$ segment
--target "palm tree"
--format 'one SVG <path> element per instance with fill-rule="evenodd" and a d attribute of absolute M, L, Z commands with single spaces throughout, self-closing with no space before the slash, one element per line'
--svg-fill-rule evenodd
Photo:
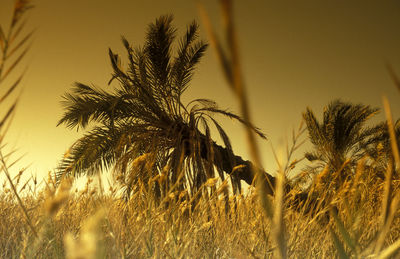
<path fill-rule="evenodd" d="M 60 164 L 58 175 L 91 175 L 96 172 L 112 168 L 119 179 L 123 179 L 129 191 L 140 183 L 149 183 L 149 187 L 159 195 L 164 191 L 172 188 L 187 189 L 192 193 L 200 189 L 207 179 L 215 177 L 215 170 L 223 181 L 225 174 L 232 174 L 232 184 L 235 190 L 240 190 L 240 179 L 251 185 L 255 175 L 251 169 L 252 163 L 234 155 L 228 136 L 213 115 L 222 115 L 240 122 L 249 127 L 261 137 L 266 138 L 258 129 L 235 114 L 219 108 L 214 101 L 206 99 L 196 99 L 185 105 L 181 99 L 193 76 L 194 71 L 208 45 L 198 39 L 198 25 L 194 22 L 189 25 L 185 34 L 179 42 L 176 52 L 176 56 L 172 57 L 176 30 L 172 26 L 172 16 L 162 16 L 149 26 L 144 47 L 132 48 L 126 39 L 121 38 L 128 55 L 128 66 L 126 70 L 121 65 L 121 58 L 109 49 L 109 54 L 113 71 L 111 82 L 117 79 L 118 83 L 111 92 L 77 82 L 70 93 L 65 94 L 63 102 L 66 111 L 58 123 L 71 128 L 87 130 L 85 135 L 75 142 Z M 219 145 L 211 139 L 210 128 L 213 124 L 217 130 L 226 147 Z M 266 180 L 274 184 L 274 178 L 265 173 Z M 269 194 L 274 193 L 269 187 Z"/>
<path fill-rule="evenodd" d="M 374 133 L 369 140 L 367 144 L 366 152 L 368 156 L 372 158 L 375 163 L 375 166 L 378 172 L 381 172 L 383 176 L 390 159 L 393 162 L 394 159 L 392 149 L 390 136 L 386 120 L 376 125 L 375 128 L 376 129 Z M 399 143 L 400 139 L 400 120 L 397 120 L 394 127 L 397 143 Z"/>
<path fill-rule="evenodd" d="M 372 108 L 369 106 L 360 104 L 356 105 L 338 100 L 334 100 L 324 109 L 323 116 L 323 121 L 319 122 L 310 108 L 302 115 L 306 123 L 310 140 L 314 147 L 314 151 L 308 152 L 304 156 L 310 161 L 317 162 L 316 166 L 309 168 L 312 172 L 327 167 L 329 172 L 345 172 L 344 167 L 348 168 L 352 166 L 361 158 L 366 154 L 366 148 L 374 142 L 371 136 L 378 131 L 378 127 L 365 128 L 365 122 L 370 118 L 377 113 L 378 109 Z"/>

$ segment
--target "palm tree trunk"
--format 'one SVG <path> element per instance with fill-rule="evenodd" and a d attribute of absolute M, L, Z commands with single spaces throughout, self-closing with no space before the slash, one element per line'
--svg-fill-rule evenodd
<path fill-rule="evenodd" d="M 252 162 L 248 160 L 245 160 L 241 157 L 236 155 L 230 150 L 219 145 L 214 142 L 213 144 L 214 154 L 214 158 L 215 166 L 222 170 L 228 174 L 232 173 L 235 166 L 240 165 L 244 165 L 244 167 L 238 170 L 235 176 L 239 179 L 245 181 L 248 185 L 252 185 L 254 181 L 257 173 L 253 170 L 254 166 Z M 263 170 L 261 169 L 262 174 L 266 177 L 262 180 L 266 187 L 267 194 L 272 195 L 274 194 L 275 178 Z M 221 161 L 219 162 L 215 161 Z"/>
<path fill-rule="evenodd" d="M 245 181 L 248 185 L 252 185 L 256 177 L 256 173 L 254 170 L 255 166 L 251 161 L 245 160 L 241 157 L 236 155 L 229 149 L 212 142 L 214 153 L 213 161 L 215 166 L 227 174 L 231 174 L 233 171 L 235 166 L 244 165 L 244 167 L 238 170 L 234 175 L 237 179 Z M 317 200 L 314 198 L 309 196 L 307 192 L 296 193 L 296 194 L 290 198 L 289 206 L 295 210 L 304 213 L 308 213 Z M 262 173 L 265 177 L 262 179 L 267 195 L 273 196 L 275 192 L 274 190 L 276 182 L 276 178 L 266 172 L 262 169 L 260 169 Z M 209 143 L 205 135 L 202 135 L 201 147 L 200 154 L 203 159 L 209 159 L 208 152 L 207 143 Z M 285 193 L 289 193 L 293 188 L 289 184 L 285 184 Z"/>
<path fill-rule="evenodd" d="M 213 160 L 214 166 L 225 172 L 227 174 L 231 174 L 233 171 L 235 166 L 244 165 L 244 167 L 234 172 L 234 175 L 237 179 L 245 181 L 248 185 L 252 185 L 256 178 L 256 173 L 254 170 L 255 166 L 252 162 L 234 154 L 230 149 L 223 147 L 212 141 L 212 147 L 214 151 Z M 308 201 L 309 205 L 316 200 L 308 196 L 307 192 L 296 193 L 291 199 L 290 206 L 297 210 L 304 210 L 303 205 Z M 269 174 L 262 169 L 259 169 L 265 177 L 262 179 L 267 195 L 274 195 L 275 191 L 276 178 Z M 209 160 L 210 158 L 208 154 L 209 150 L 209 139 L 203 134 L 199 132 L 201 138 L 200 155 L 202 159 Z M 293 188 L 287 183 L 284 188 L 286 193 L 289 193 Z M 185 148 L 188 156 L 191 153 L 190 145 L 186 145 Z M 184 143 L 189 143 L 188 138 L 183 137 Z"/>
<path fill-rule="evenodd" d="M 245 181 L 248 185 L 252 185 L 255 180 L 256 176 L 256 172 L 254 170 L 255 166 L 250 160 L 245 160 L 241 157 L 234 154 L 230 149 L 220 146 L 216 142 L 212 141 L 213 157 L 213 162 L 216 167 L 221 170 L 228 174 L 234 173 L 234 175 L 237 179 Z M 275 178 L 266 172 L 262 169 L 259 169 L 265 177 L 262 180 L 265 187 L 266 192 L 270 195 L 274 195 Z M 206 136 L 200 133 L 201 138 L 200 153 L 201 157 L 206 160 L 210 159 L 208 154 L 209 150 L 209 142 Z M 244 167 L 234 171 L 234 167 L 240 165 L 244 165 Z M 187 148 L 188 154 L 190 154 L 190 148 Z"/>

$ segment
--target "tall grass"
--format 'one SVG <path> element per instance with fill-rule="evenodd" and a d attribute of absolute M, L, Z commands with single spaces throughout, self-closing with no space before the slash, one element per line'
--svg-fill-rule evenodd
<path fill-rule="evenodd" d="M 34 178 L 23 184 L 16 178 L 11 178 L 5 158 L 1 156 L 2 170 L 8 177 L 8 183 L 4 184 L 0 199 L 0 258 L 165 258 L 329 258 L 333 257 L 348 258 L 388 258 L 396 256 L 400 246 L 400 220 L 398 207 L 400 187 L 399 171 L 400 160 L 388 102 L 384 101 L 394 158 L 388 162 L 385 179 L 376 177 L 375 167 L 367 157 L 358 163 L 354 177 L 345 181 L 337 188 L 333 188 L 334 182 L 323 182 L 324 170 L 313 181 L 307 197 L 318 197 L 294 203 L 293 198 L 298 194 L 295 187 L 288 192 L 285 183 L 288 173 L 298 160 L 292 160 L 293 152 L 298 148 L 302 127 L 293 136 L 292 146 L 288 148 L 288 161 L 281 165 L 275 186 L 259 184 L 262 176 L 259 172 L 257 188 L 250 186 L 247 193 L 226 196 L 228 177 L 220 184 L 215 178 L 209 179 L 190 199 L 185 190 L 181 191 L 170 189 L 162 202 L 157 201 L 151 193 L 146 184 L 139 182 L 128 200 L 121 199 L 120 194 L 112 185 L 107 193 L 89 179 L 84 190 L 73 189 L 72 179 L 64 178 L 59 186 L 51 174 L 41 187 Z M 221 4 L 226 24 L 226 31 L 229 50 L 224 52 L 203 9 L 203 15 L 227 79 L 238 100 L 245 120 L 251 122 L 244 80 L 241 75 L 239 54 L 235 31 L 231 1 L 223 0 Z M 261 169 L 260 155 L 252 133 L 246 128 L 250 149 L 256 165 L 255 170 Z M 1 36 L 3 55 L 7 57 L 3 44 L 11 41 L 5 36 Z M 32 187 L 22 195 L 21 191 L 27 186 Z M 28 3 L 21 0 L 19 4 Z"/>
<path fill-rule="evenodd" d="M 19 75 L 17 79 L 8 83 L 10 76 L 20 64 L 25 55 L 29 49 L 29 43 L 33 32 L 21 35 L 25 27 L 25 21 L 23 19 L 26 11 L 32 8 L 29 0 L 16 0 L 14 6 L 10 23 L 6 31 L 3 28 L 0 24 L 0 47 L 1 51 L 0 68 L 0 84 L 4 91 L 0 98 L 0 103 L 6 112 L 1 115 L 0 124 L 0 159 L 1 171 L 3 171 L 14 195 L 23 213 L 25 220 L 33 235 L 37 237 L 37 233 L 31 221 L 26 208 L 23 203 L 13 182 L 10 174 L 9 169 L 17 160 L 7 164 L 7 158 L 9 158 L 11 154 L 3 154 L 4 138 L 8 129 L 9 123 L 17 105 L 17 101 L 11 101 L 11 104 L 8 108 L 4 107 L 6 102 L 10 99 L 12 95 L 16 90 L 22 80 L 23 74 Z"/>
<path fill-rule="evenodd" d="M 386 256 L 398 250 L 400 234 L 400 222 L 399 213 L 396 207 L 399 198 L 390 198 L 387 217 L 382 215 L 383 207 L 388 201 L 385 191 L 386 180 L 377 180 L 372 169 L 361 162 L 357 170 L 357 181 L 348 181 L 335 193 L 329 195 L 333 203 L 321 207 L 316 213 L 303 214 L 291 208 L 289 199 L 282 199 L 281 208 L 272 220 L 264 216 L 264 209 L 258 201 L 259 193 L 251 186 L 248 194 L 231 195 L 229 199 L 230 209 L 226 212 L 224 195 L 216 195 L 201 198 L 195 203 L 185 199 L 185 192 L 171 192 L 163 206 L 157 206 L 154 200 L 140 189 L 136 190 L 128 201 L 122 200 L 114 189 L 102 194 L 99 188 L 89 181 L 85 189 L 79 191 L 71 189 L 70 182 L 66 180 L 56 189 L 54 180 L 50 176 L 43 191 L 35 193 L 31 192 L 21 198 L 30 215 L 30 219 L 38 232 L 38 238 L 34 238 L 25 221 L 23 213 L 14 199 L 13 194 L 8 187 L 0 197 L 0 216 L 2 220 L 0 226 L 0 257 L 5 258 L 24 256 L 31 258 L 102 258 L 106 257 L 117 258 L 185 257 L 254 258 L 276 258 L 277 244 L 285 249 L 281 255 L 293 258 L 328 258 L 336 256 L 362 258 L 369 256 Z M 393 193 L 399 193 L 399 180 L 394 180 L 391 185 Z M 283 229 L 275 227 L 281 217 Z M 214 186 L 210 181 L 204 188 L 210 189 Z M 330 211 L 331 216 L 327 217 L 322 211 Z M 332 210 L 333 204 L 338 210 Z"/>

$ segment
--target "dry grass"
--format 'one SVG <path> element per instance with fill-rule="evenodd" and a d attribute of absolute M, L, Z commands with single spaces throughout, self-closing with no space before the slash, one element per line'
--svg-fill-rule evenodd
<path fill-rule="evenodd" d="M 379 181 L 367 167 L 359 165 L 357 181 L 346 182 L 343 187 L 329 197 L 331 202 L 313 213 L 303 214 L 290 207 L 290 196 L 283 205 L 283 222 L 285 227 L 278 233 L 273 234 L 276 228 L 271 228 L 271 221 L 265 217 L 256 192 L 252 190 L 246 195 L 229 196 L 230 210 L 227 214 L 224 195 L 205 195 L 211 188 L 213 183 L 208 183 L 199 194 L 204 197 L 195 203 L 185 200 L 185 193 L 170 193 L 168 201 L 161 206 L 138 190 L 129 201 L 120 200 L 117 194 L 110 191 L 102 195 L 90 181 L 83 191 L 71 191 L 71 182 L 66 180 L 56 189 L 50 177 L 45 188 L 38 193 L 30 192 L 21 197 L 30 219 L 38 233 L 37 239 L 27 226 L 23 213 L 10 190 L 6 188 L 0 197 L 0 258 L 24 257 L 31 258 L 139 258 L 164 257 L 180 258 L 184 257 L 209 258 L 272 258 L 276 248 L 273 235 L 281 235 L 286 248 L 284 252 L 289 258 L 321 258 L 334 257 L 339 254 L 338 243 L 347 255 L 360 258 L 382 251 L 376 248 L 382 229 L 381 211 L 385 189 L 385 181 Z M 387 247 L 400 238 L 400 222 L 399 211 L 389 209 L 389 217 L 394 221 L 387 230 L 382 247 Z M 399 180 L 394 180 L 392 186 L 393 193 L 399 193 Z M 337 215 L 327 213 L 334 205 L 337 209 Z"/>

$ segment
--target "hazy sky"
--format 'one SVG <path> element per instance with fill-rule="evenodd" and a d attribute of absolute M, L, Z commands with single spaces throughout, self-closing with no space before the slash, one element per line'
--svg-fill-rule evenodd
<path fill-rule="evenodd" d="M 236 0 L 235 11 L 244 73 L 254 121 L 269 137 L 269 141 L 260 141 L 264 166 L 269 171 L 275 171 L 276 165 L 270 151 L 271 143 L 277 148 L 282 147 L 283 141 L 300 122 L 302 113 L 309 105 L 320 117 L 323 107 L 336 98 L 381 107 L 381 94 L 388 95 L 396 120 L 400 115 L 400 95 L 394 86 L 384 66 L 385 61 L 389 61 L 400 75 L 400 2 L 396 0 L 388 1 L 365 0 L 356 1 L 340 0 L 330 1 L 312 0 L 294 1 L 283 0 L 268 1 Z M 68 91 L 75 81 L 106 87 L 111 74 L 108 52 L 108 47 L 124 55 L 120 38 L 122 34 L 135 46 L 143 44 L 147 25 L 161 15 L 173 13 L 179 36 L 184 33 L 188 24 L 195 18 L 201 24 L 202 38 L 207 40 L 205 29 L 201 23 L 195 1 L 183 0 L 136 1 L 131 0 L 36 0 L 34 9 L 30 12 L 29 27 L 37 29 L 34 39 L 34 44 L 26 61 L 29 66 L 23 85 L 24 89 L 13 124 L 8 136 L 8 142 L 13 146 L 17 146 L 21 154 L 27 153 L 19 167 L 32 163 L 30 172 L 45 175 L 56 166 L 65 151 L 80 135 L 61 126 L 55 127 L 63 112 L 60 103 L 62 94 Z M 217 63 L 214 51 L 210 48 L 200 64 L 186 96 L 188 100 L 195 98 L 211 98 L 218 102 L 221 107 L 236 111 L 238 106 L 223 77 Z M 231 138 L 236 153 L 248 158 L 247 148 L 242 127 L 236 123 L 224 119 L 223 124 Z M 214 23 L 220 29 L 218 1 L 204 1 Z M 11 10 L 13 0 L 0 0 L 0 22 L 5 23 Z M 381 113 L 376 120 L 384 120 Z"/>

